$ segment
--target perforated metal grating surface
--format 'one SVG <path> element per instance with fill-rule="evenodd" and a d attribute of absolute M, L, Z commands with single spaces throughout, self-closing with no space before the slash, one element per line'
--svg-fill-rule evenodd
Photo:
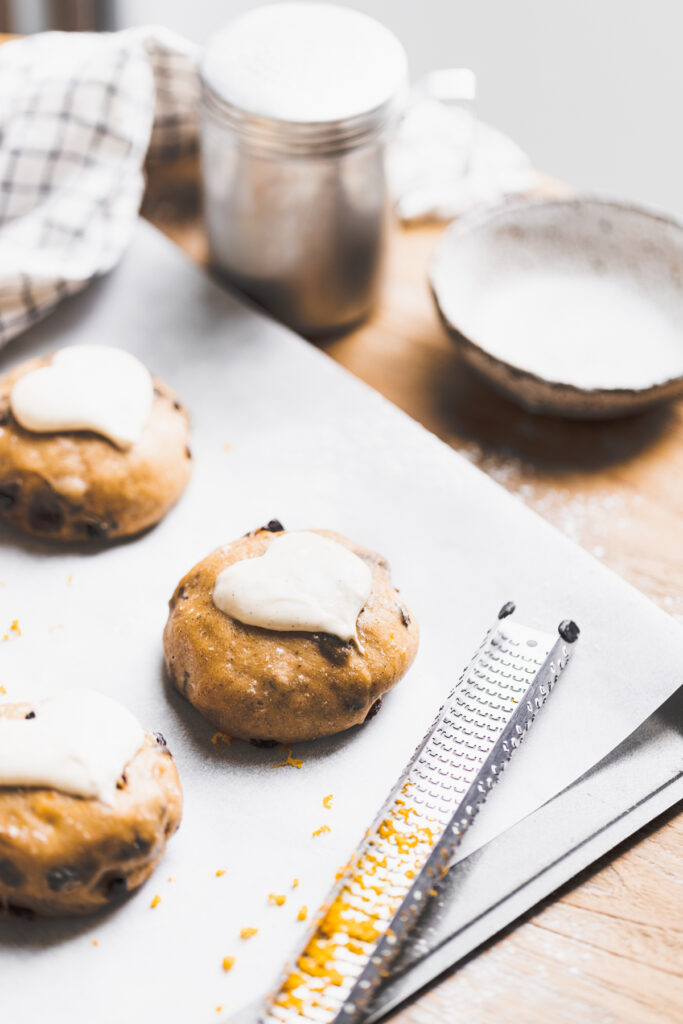
<path fill-rule="evenodd" d="M 521 626 L 504 617 L 495 623 L 460 679 L 364 839 L 362 845 L 325 904 L 305 946 L 261 1011 L 251 1018 L 267 1024 L 290 1024 L 305 1021 L 318 1024 L 349 1024 L 358 1021 L 405 937 L 448 869 L 458 843 L 566 665 L 578 630 L 570 623 L 562 623 L 560 638 Z M 508 616 L 515 607 L 507 604 L 500 614 Z"/>

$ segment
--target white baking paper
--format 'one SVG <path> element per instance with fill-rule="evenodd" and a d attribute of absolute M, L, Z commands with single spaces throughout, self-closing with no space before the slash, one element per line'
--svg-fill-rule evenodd
<path fill-rule="evenodd" d="M 154 231 L 142 223 L 123 265 L 3 352 L 0 368 L 66 343 L 104 343 L 127 347 L 177 390 L 192 411 L 195 473 L 187 493 L 163 523 L 142 537 L 95 553 L 57 548 L 0 527 L 0 637 L 16 618 L 22 633 L 0 643 L 0 679 L 8 701 L 72 686 L 93 686 L 124 701 L 146 726 L 164 733 L 176 757 L 185 790 L 184 822 L 153 878 L 121 908 L 77 922 L 0 922 L 0 1019 L 11 1024 L 206 1023 L 219 1020 L 266 988 L 307 926 L 295 920 L 302 903 L 314 912 L 500 607 L 515 598 L 520 622 L 552 631 L 565 616 L 577 619 L 583 634 L 571 664 L 474 826 L 462 853 L 498 834 L 578 777 L 626 736 L 677 688 L 683 676 L 683 629 L 456 454 L 308 344 L 227 296 Z M 211 744 L 212 728 L 163 681 L 161 636 L 171 592 L 181 575 L 213 548 L 276 516 L 289 528 L 328 527 L 378 549 L 391 560 L 396 583 L 422 624 L 421 649 L 413 669 L 364 728 L 294 749 L 304 766 L 275 768 L 284 752 Z M 268 905 L 270 891 L 288 896 L 283 907 Z M 238 937 L 245 925 L 260 929 L 248 942 Z M 221 970 L 224 956 L 236 957 L 232 972 Z M 321 801 L 330 792 L 335 799 L 329 812 Z M 327 823 L 331 830 L 314 838 L 311 833 Z"/>

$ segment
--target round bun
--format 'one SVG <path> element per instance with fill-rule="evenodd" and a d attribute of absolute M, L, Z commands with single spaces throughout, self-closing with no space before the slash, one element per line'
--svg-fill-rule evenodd
<path fill-rule="evenodd" d="M 180 581 L 170 602 L 170 612 L 164 634 L 164 647 L 168 671 L 177 688 L 210 722 L 232 737 L 261 742 L 293 743 L 330 735 L 362 723 L 378 708 L 381 697 L 399 681 L 414 660 L 418 644 L 418 624 L 393 585 L 387 562 L 374 552 L 330 531 L 313 531 L 350 549 L 371 568 L 372 591 L 356 622 L 361 649 L 327 633 L 283 632 L 245 625 L 220 611 L 212 602 L 216 575 L 233 563 L 263 555 L 270 543 L 285 531 L 275 522 L 211 553 Z"/>
<path fill-rule="evenodd" d="M 96 799 L 82 798 L 46 788 L 0 787 L 0 913 L 19 917 L 84 915 L 115 904 L 149 877 L 164 854 L 167 840 L 178 828 L 182 810 L 182 792 L 175 764 L 162 737 L 147 734 L 143 745 L 126 767 L 113 807 Z M 25 718 L 29 704 L 0 704 L 0 717 Z"/>
<path fill-rule="evenodd" d="M 121 450 L 103 436 L 87 431 L 39 433 L 23 429 L 11 412 L 10 397 L 14 385 L 22 376 L 50 362 L 50 357 L 25 361 L 0 379 L 0 514 L 13 525 L 30 534 L 59 541 L 107 540 L 133 535 L 157 523 L 180 497 L 191 474 L 191 455 L 188 447 L 189 417 L 175 395 L 163 382 L 155 380 L 152 410 L 139 440 L 129 450 Z"/>

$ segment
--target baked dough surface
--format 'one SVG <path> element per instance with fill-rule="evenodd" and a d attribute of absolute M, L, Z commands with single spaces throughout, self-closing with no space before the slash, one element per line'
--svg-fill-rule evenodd
<path fill-rule="evenodd" d="M 223 569 L 237 561 L 262 555 L 271 541 L 282 533 L 277 522 L 214 551 L 181 579 L 170 602 L 170 612 L 164 634 L 164 647 L 168 671 L 177 688 L 209 721 L 230 736 L 248 740 L 292 743 L 330 735 L 364 722 L 379 699 L 398 682 L 413 661 L 418 647 L 418 625 L 391 581 L 388 563 L 379 555 L 327 530 L 312 531 L 342 544 L 364 560 L 372 571 L 372 592 L 357 621 L 362 653 L 353 645 L 328 634 L 273 631 L 241 623 L 218 610 L 212 599 L 216 577 Z"/>
<path fill-rule="evenodd" d="M 163 856 L 167 840 L 179 827 L 182 809 L 182 792 L 175 763 L 163 740 L 147 733 L 145 743 L 125 768 L 125 780 L 117 790 L 115 806 L 45 788 L 0 787 L 0 913 L 22 917 L 84 915 L 114 904 L 147 879 Z M 29 704 L 0 704 L 0 717 L 21 718 L 31 709 Z"/>
<path fill-rule="evenodd" d="M 175 396 L 163 382 L 154 379 L 154 399 L 150 416 L 139 441 L 125 452 L 103 437 L 88 431 L 36 433 L 23 429 L 10 411 L 10 395 L 15 382 L 27 373 L 50 362 L 50 357 L 25 361 L 0 379 L 0 516 L 27 533 L 60 541 L 107 540 L 133 535 L 157 523 L 177 501 L 189 481 L 192 462 L 188 446 L 189 416 Z"/>

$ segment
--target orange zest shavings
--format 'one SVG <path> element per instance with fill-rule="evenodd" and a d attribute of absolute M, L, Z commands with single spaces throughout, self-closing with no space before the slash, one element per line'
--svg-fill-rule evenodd
<path fill-rule="evenodd" d="M 249 927 L 245 927 L 240 930 L 240 936 L 243 940 L 247 940 L 255 936 L 258 932 L 258 928 Z"/>
<path fill-rule="evenodd" d="M 303 1016 L 303 1010 L 304 1006 L 303 999 L 298 998 L 291 993 L 293 992 L 282 992 L 278 997 L 276 1002 L 278 1006 L 288 1009 L 293 1009 L 301 1016 Z"/>
<path fill-rule="evenodd" d="M 323 825 L 312 833 L 312 837 L 317 837 L 323 834 L 332 831 L 328 825 Z"/>
<path fill-rule="evenodd" d="M 270 766 L 273 769 L 290 766 L 299 769 L 303 766 L 303 760 L 292 757 L 291 747 L 286 747 L 287 755 L 286 759 L 283 762 Z"/>
<path fill-rule="evenodd" d="M 391 941 L 393 934 L 389 926 L 403 899 L 433 850 L 436 840 L 433 824 L 425 812 L 415 810 L 400 798 L 375 831 L 366 835 L 367 844 L 357 861 L 351 860 L 336 876 L 345 880 L 330 905 L 323 907 L 315 932 L 296 962 L 295 971 L 282 986 L 274 1001 L 277 1006 L 293 1010 L 307 1018 L 314 1007 L 328 1008 L 324 993 L 328 987 L 340 987 L 349 983 L 349 957 L 371 957 L 378 941 L 384 937 Z M 309 910 L 302 906 L 296 920 L 305 920 Z M 313 836 L 330 830 L 328 826 L 322 826 Z M 330 995 L 330 1003 L 338 999 Z"/>
<path fill-rule="evenodd" d="M 292 882 L 292 889 L 294 889 L 298 887 L 300 883 L 299 877 L 295 877 Z"/>
<path fill-rule="evenodd" d="M 3 634 L 3 641 L 9 641 L 13 637 L 18 637 L 22 635 L 22 632 L 19 623 L 18 619 L 12 620 L 12 622 L 7 632 Z"/>
<path fill-rule="evenodd" d="M 306 905 L 302 905 L 297 914 L 297 921 L 306 921 L 308 914 L 308 908 Z"/>
<path fill-rule="evenodd" d="M 225 972 L 229 972 L 234 966 L 235 962 L 235 958 L 231 956 L 225 956 L 222 960 L 222 968 Z"/>
<path fill-rule="evenodd" d="M 268 896 L 268 902 L 273 905 L 278 906 L 282 906 L 286 903 L 287 897 L 283 894 L 270 893 Z"/>
<path fill-rule="evenodd" d="M 330 793 L 323 798 L 322 802 L 325 809 L 331 809 L 333 801 L 333 794 Z"/>
<path fill-rule="evenodd" d="M 211 739 L 211 743 L 216 746 L 220 744 L 229 745 L 232 743 L 232 737 L 226 733 L 218 731 L 212 735 Z"/>
<path fill-rule="evenodd" d="M 152 899 L 150 904 L 150 908 L 155 909 L 162 901 L 161 897 L 157 894 L 155 894 Z"/>

